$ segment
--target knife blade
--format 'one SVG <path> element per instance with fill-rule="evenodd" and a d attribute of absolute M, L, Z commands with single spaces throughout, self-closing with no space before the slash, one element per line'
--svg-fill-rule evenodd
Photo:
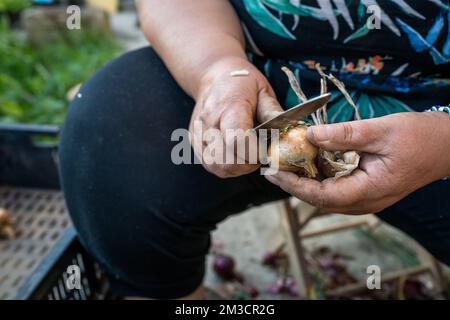
<path fill-rule="evenodd" d="M 322 95 L 306 101 L 280 114 L 274 118 L 263 123 L 255 127 L 254 130 L 257 132 L 262 129 L 283 129 L 291 125 L 296 125 L 299 121 L 304 119 L 323 106 L 328 103 L 331 97 L 331 93 L 327 93 Z"/>

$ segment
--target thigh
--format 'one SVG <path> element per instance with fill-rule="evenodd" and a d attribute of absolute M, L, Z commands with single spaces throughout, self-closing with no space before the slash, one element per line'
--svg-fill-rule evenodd
<path fill-rule="evenodd" d="M 175 298 L 191 293 L 200 283 L 203 275 L 204 259 L 209 247 L 209 232 L 219 222 L 231 214 L 239 212 L 250 206 L 287 197 L 285 193 L 272 185 L 257 172 L 247 176 L 229 179 L 220 179 L 204 170 L 201 165 L 174 165 L 171 159 L 171 150 L 179 142 L 171 141 L 172 131 L 181 128 L 187 128 L 194 103 L 179 87 L 152 49 L 146 48 L 126 54 L 105 66 L 84 84 L 70 108 L 61 138 L 60 154 L 60 167 L 62 182 L 69 210 L 82 242 L 112 278 L 119 293 L 132 296 Z"/>

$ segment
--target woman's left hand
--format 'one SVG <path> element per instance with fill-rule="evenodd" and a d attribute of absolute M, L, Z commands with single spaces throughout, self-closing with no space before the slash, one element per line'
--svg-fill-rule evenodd
<path fill-rule="evenodd" d="M 434 181 L 450 175 L 450 116 L 443 112 L 436 112 L 418 113 L 413 112 L 395 114 L 374 119 L 319 126 L 314 126 L 308 129 L 308 139 L 313 143 L 326 150 L 336 150 L 345 151 L 352 150 L 361 152 L 360 166 L 351 175 L 337 179 L 327 179 L 321 182 L 305 178 L 300 178 L 295 174 L 281 171 L 275 175 L 265 176 L 268 180 L 277 185 L 287 192 L 300 199 L 322 209 L 327 212 L 354 214 L 374 213 L 382 210 L 397 202 L 414 191 Z"/>

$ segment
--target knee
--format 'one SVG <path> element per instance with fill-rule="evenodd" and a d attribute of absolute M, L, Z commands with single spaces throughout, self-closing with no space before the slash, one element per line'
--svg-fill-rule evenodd
<path fill-rule="evenodd" d="M 69 109 L 65 124 L 65 132 L 77 129 L 84 132 L 98 131 L 100 127 L 106 127 L 114 131 L 125 126 L 148 127 L 148 123 L 154 122 L 158 119 L 163 119 L 165 127 L 187 123 L 190 117 L 191 108 L 189 106 L 193 107 L 194 103 L 181 89 L 171 75 L 159 57 L 152 48 L 148 47 L 127 53 L 108 63 L 94 74 L 89 80 L 84 83 Z"/>
<path fill-rule="evenodd" d="M 82 189 L 81 181 L 88 182 L 92 180 L 110 183 L 120 172 L 126 172 L 127 176 L 141 180 L 144 172 L 152 176 L 160 173 L 150 172 L 156 168 L 168 168 L 167 161 L 170 161 L 171 142 L 170 137 L 174 128 L 187 128 L 194 103 L 181 89 L 156 54 L 151 48 L 145 48 L 125 54 L 104 66 L 83 84 L 77 96 L 71 104 L 61 136 L 59 155 L 60 159 L 60 168 L 63 185 L 75 185 Z M 120 180 L 114 182 L 120 185 Z"/>
<path fill-rule="evenodd" d="M 96 72 L 83 84 L 75 98 L 70 105 L 66 121 L 69 125 L 73 123 L 94 118 L 98 121 L 104 120 L 113 111 L 120 110 L 120 107 L 132 107 L 140 104 L 136 102 L 142 101 L 143 90 L 139 90 L 145 83 L 154 86 L 158 83 L 155 80 L 157 74 L 162 72 L 165 68 L 153 49 L 149 47 L 129 52 L 124 54 L 108 63 Z M 146 90 L 147 94 L 151 95 L 154 90 Z"/>

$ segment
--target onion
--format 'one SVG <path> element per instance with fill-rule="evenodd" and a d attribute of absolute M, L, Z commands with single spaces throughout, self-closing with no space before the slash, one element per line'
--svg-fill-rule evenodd
<path fill-rule="evenodd" d="M 266 252 L 263 257 L 262 260 L 262 264 L 264 265 L 271 266 L 275 266 L 276 264 L 277 256 L 275 253 L 271 252 Z"/>
<path fill-rule="evenodd" d="M 288 171 L 296 173 L 300 176 L 305 176 L 309 178 L 319 178 L 324 177 L 337 179 L 351 174 L 359 166 L 360 155 L 354 151 L 340 152 L 342 151 L 330 151 L 319 149 L 308 141 L 306 135 L 308 126 L 305 122 L 301 121 L 297 125 L 286 128 L 280 135 L 279 139 L 272 142 L 268 150 L 268 162 L 272 168 L 284 171 Z M 331 74 L 329 75 L 325 74 L 319 64 L 316 64 L 316 68 L 321 77 L 320 88 L 321 95 L 327 93 L 327 80 L 331 81 L 343 95 L 354 110 L 355 117 L 356 121 L 361 119 L 357 107 L 346 89 L 344 84 Z M 300 103 L 307 101 L 308 99 L 301 87 L 295 74 L 286 67 L 281 68 L 287 75 L 291 88 L 295 93 Z M 328 124 L 327 105 L 324 106 L 310 115 L 315 125 Z M 318 163 L 321 177 L 316 177 L 320 174 L 315 164 Z"/>
<path fill-rule="evenodd" d="M 271 143 L 268 150 L 268 159 L 271 166 L 280 170 L 285 171 L 295 172 L 301 175 L 305 175 L 310 178 L 315 178 L 318 172 L 315 161 L 319 151 L 317 147 L 310 143 L 306 136 L 308 126 L 304 124 L 299 124 L 299 125 L 286 128 L 280 135 L 278 140 Z"/>
<path fill-rule="evenodd" d="M 13 221 L 11 213 L 6 209 L 2 208 L 0 208 L 0 237 L 5 237 L 9 239 L 12 239 L 16 237 L 16 232 L 14 228 L 13 227 Z"/>
<path fill-rule="evenodd" d="M 223 279 L 228 280 L 234 279 L 236 275 L 234 269 L 235 263 L 232 257 L 222 254 L 217 254 L 214 259 L 213 268 L 217 275 Z"/>
<path fill-rule="evenodd" d="M 3 225 L 12 224 L 12 218 L 11 214 L 8 210 L 4 208 L 0 208 L 0 225 Z"/>

